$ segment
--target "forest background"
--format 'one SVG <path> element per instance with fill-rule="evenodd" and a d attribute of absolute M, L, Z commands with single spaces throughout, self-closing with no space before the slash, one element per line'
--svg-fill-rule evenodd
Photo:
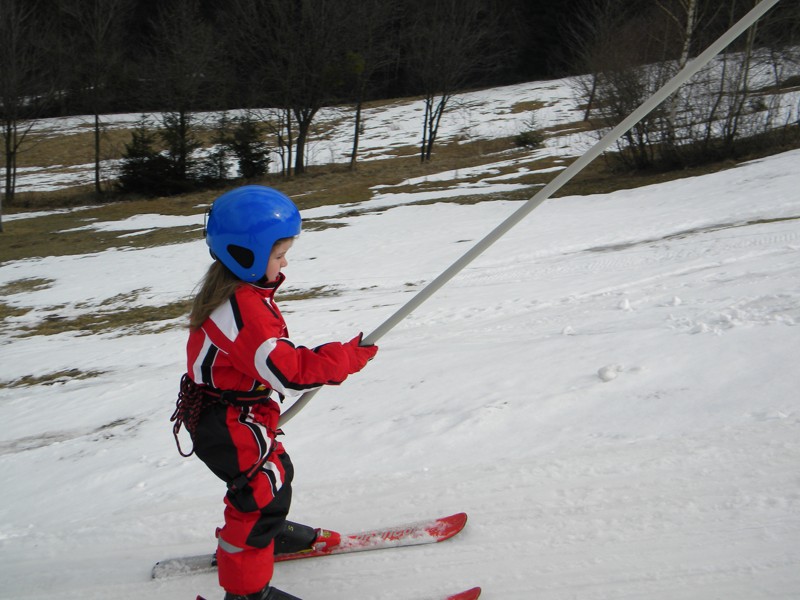
<path fill-rule="evenodd" d="M 95 196 L 118 190 L 156 195 L 178 194 L 229 179 L 230 152 L 238 158 L 237 178 L 254 179 L 266 174 L 271 155 L 280 157 L 282 176 L 302 175 L 307 169 L 305 151 L 316 115 L 323 106 L 353 105 L 354 121 L 350 168 L 357 166 L 361 108 L 365 102 L 416 95 L 426 99 L 418 153 L 422 162 L 431 160 L 440 118 L 461 90 L 575 75 L 576 91 L 586 109 L 585 120 L 594 128 L 614 125 L 638 105 L 656 86 L 754 6 L 758 0 L 564 0 L 560 2 L 517 0 L 232 0 L 222 3 L 205 0 L 1 0 L 0 7 L 0 111 L 4 175 L 2 200 L 6 207 L 14 206 L 16 169 L 35 145 L 29 134 L 37 120 L 64 115 L 94 115 Z M 627 168 L 683 168 L 703 157 L 710 160 L 742 153 L 739 141 L 777 128 L 769 114 L 755 126 L 744 127 L 743 113 L 763 113 L 770 108 L 754 100 L 750 75 L 755 55 L 775 66 L 770 91 L 799 85 L 797 50 L 800 33 L 800 2 L 781 2 L 729 50 L 737 55 L 737 66 L 713 77 L 724 82 L 716 91 L 703 90 L 707 111 L 677 125 L 679 97 L 673 97 L 649 125 L 645 123 L 627 138 Z M 144 118 L 126 143 L 120 181 L 110 185 L 101 178 L 101 161 L 111 158 L 102 116 L 117 113 L 160 113 L 158 132 Z M 534 145 L 540 137 L 533 122 L 517 143 Z M 220 115 L 214 124 L 199 119 L 199 113 L 212 111 Z M 654 64 L 668 65 L 659 75 L 641 68 Z M 699 122 L 708 125 L 702 134 L 685 135 Z M 197 149 L 219 148 L 199 162 Z M 241 111 L 231 122 L 224 111 Z M 783 145 L 786 136 L 766 143 Z"/>

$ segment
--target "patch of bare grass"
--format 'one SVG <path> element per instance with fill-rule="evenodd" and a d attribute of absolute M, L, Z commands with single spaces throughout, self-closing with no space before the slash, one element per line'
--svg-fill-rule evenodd
<path fill-rule="evenodd" d="M 55 135 L 51 133 L 29 134 L 21 146 L 18 155 L 18 167 L 23 168 L 27 167 L 70 166 L 94 163 L 94 134 L 90 126 L 86 125 L 85 131 L 63 135 Z M 126 143 L 130 143 L 131 135 L 130 130 L 118 129 L 108 129 L 101 134 L 101 147 L 103 154 L 102 159 L 115 159 L 121 157 Z"/>
<path fill-rule="evenodd" d="M 339 291 L 329 286 L 316 286 L 307 290 L 293 290 L 281 291 L 277 299 L 282 302 L 288 302 L 323 297 L 329 297 L 341 295 Z"/>
<path fill-rule="evenodd" d="M 11 306 L 3 302 L 0 302 L 0 323 L 4 323 L 8 319 L 21 316 L 28 313 L 30 309 L 15 307 Z"/>
<path fill-rule="evenodd" d="M 72 368 L 58 371 L 39 376 L 27 375 L 12 381 L 5 383 L 0 383 L 0 389 L 27 387 L 39 385 L 51 385 L 62 384 L 72 380 L 81 380 L 93 378 L 103 375 L 106 372 L 97 370 L 84 371 Z"/>
<path fill-rule="evenodd" d="M 105 231 L 85 227 L 97 222 L 118 221 L 135 215 L 151 213 L 155 214 L 188 216 L 202 214 L 204 205 L 213 201 L 213 193 L 157 200 L 143 200 L 95 205 L 78 211 L 60 212 L 33 218 L 18 219 L 4 223 L 3 243 L 0 247 L 0 263 L 34 257 L 74 255 L 98 252 L 112 248 L 141 248 L 187 241 L 199 238 L 201 225 L 156 228 L 138 235 L 129 235 L 137 229 L 118 231 Z"/>
<path fill-rule="evenodd" d="M 0 285 L 0 295 L 5 297 L 16 294 L 46 289 L 52 286 L 55 280 L 44 278 L 32 277 L 30 278 L 23 278 L 10 281 Z"/>
<path fill-rule="evenodd" d="M 36 323 L 19 327 L 13 333 L 20 337 L 45 336 L 71 332 L 81 336 L 101 334 L 137 335 L 155 333 L 188 326 L 188 315 L 191 309 L 192 299 L 188 298 L 158 306 L 124 306 L 125 302 L 146 290 L 135 290 L 105 300 L 97 307 L 85 305 L 77 305 L 72 308 L 83 310 L 82 314 L 75 316 L 67 316 L 59 313 L 64 307 L 50 307 L 49 314 Z M 336 289 L 326 286 L 320 286 L 305 290 L 288 290 L 280 294 L 280 302 L 287 302 L 325 296 L 333 296 L 339 293 Z M 0 302 L 0 312 L 4 305 Z"/>
<path fill-rule="evenodd" d="M 510 112 L 513 114 L 518 114 L 518 113 L 535 111 L 543 108 L 549 105 L 548 103 L 540 100 L 535 100 L 533 101 L 523 101 L 515 103 L 511 108 Z"/>
<path fill-rule="evenodd" d="M 0 286 L 0 297 L 5 298 L 9 296 L 39 290 L 46 289 L 52 285 L 53 280 L 42 278 L 24 278 L 10 281 Z M 30 309 L 13 306 L 0 300 L 0 323 L 5 324 L 6 320 L 12 318 L 21 316 L 28 313 Z"/>
<path fill-rule="evenodd" d="M 129 334 L 150 333 L 181 326 L 174 321 L 188 315 L 191 302 L 187 299 L 158 306 L 142 306 L 88 311 L 81 315 L 71 317 L 55 314 L 50 314 L 38 323 L 21 328 L 18 333 L 22 337 L 55 335 L 66 332 L 74 332 L 80 335 L 90 335 L 117 332 Z"/>

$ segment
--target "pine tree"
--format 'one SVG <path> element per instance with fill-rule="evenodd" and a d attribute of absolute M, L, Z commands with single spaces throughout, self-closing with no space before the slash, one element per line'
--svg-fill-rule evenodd
<path fill-rule="evenodd" d="M 147 128 L 146 118 L 143 116 L 132 133 L 131 142 L 125 146 L 121 165 L 118 185 L 122 191 L 143 194 L 151 196 L 170 193 L 168 183 L 172 178 L 172 163 L 155 148 L 156 134 Z"/>

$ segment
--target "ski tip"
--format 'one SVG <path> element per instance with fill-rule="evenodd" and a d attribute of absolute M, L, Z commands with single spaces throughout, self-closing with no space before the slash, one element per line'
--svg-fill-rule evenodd
<path fill-rule="evenodd" d="M 446 522 L 453 526 L 458 526 L 463 527 L 466 523 L 468 519 L 468 515 L 464 512 L 459 512 L 446 517 L 440 519 L 440 521 Z"/>
<path fill-rule="evenodd" d="M 475 587 L 457 594 L 452 595 L 447 597 L 446 600 L 475 600 L 479 598 L 482 591 L 480 587 Z"/>
<path fill-rule="evenodd" d="M 450 537 L 461 531 L 466 525 L 468 518 L 467 514 L 463 512 L 460 512 L 441 519 L 441 522 L 446 523 L 451 533 Z"/>

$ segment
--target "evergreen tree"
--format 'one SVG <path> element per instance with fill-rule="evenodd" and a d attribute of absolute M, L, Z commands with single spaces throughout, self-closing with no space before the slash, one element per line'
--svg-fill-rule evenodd
<path fill-rule="evenodd" d="M 165 183 L 173 179 L 172 173 L 173 169 L 172 163 L 155 148 L 157 136 L 147 128 L 146 118 L 143 116 L 132 133 L 132 139 L 130 143 L 126 144 L 120 169 L 118 185 L 123 192 L 127 192 L 155 196 L 166 193 L 167 187 Z"/>
<path fill-rule="evenodd" d="M 250 179 L 266 175 L 270 162 L 268 145 L 261 138 L 261 129 L 251 115 L 247 114 L 237 120 L 230 146 L 237 159 L 240 173 L 243 178 Z"/>

